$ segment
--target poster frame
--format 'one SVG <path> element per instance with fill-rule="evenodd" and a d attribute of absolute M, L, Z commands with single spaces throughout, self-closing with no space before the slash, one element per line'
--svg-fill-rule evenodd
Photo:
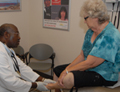
<path fill-rule="evenodd" d="M 70 10 L 71 0 L 68 0 L 69 3 L 65 5 L 61 3 L 61 5 L 54 5 L 53 1 L 61 1 L 62 3 L 62 0 L 50 0 L 51 12 L 50 16 L 51 14 L 51 18 L 50 19 L 46 19 L 45 16 L 45 10 L 46 12 L 45 5 L 44 1 L 46 0 L 43 0 L 43 24 L 43 28 L 48 28 L 57 29 L 69 31 L 70 19 Z M 65 7 L 67 11 L 67 19 L 65 20 L 61 20 L 58 18 L 60 10 L 62 7 Z"/>

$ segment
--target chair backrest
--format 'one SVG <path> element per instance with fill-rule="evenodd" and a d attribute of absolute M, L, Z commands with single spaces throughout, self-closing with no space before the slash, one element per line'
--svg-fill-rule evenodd
<path fill-rule="evenodd" d="M 24 63 L 25 61 L 25 56 L 23 47 L 19 46 L 17 48 L 13 48 L 13 49 L 18 57 L 22 60 L 23 60 Z"/>
<path fill-rule="evenodd" d="M 24 55 L 24 49 L 20 46 L 16 47 L 18 48 L 13 48 L 16 54 L 20 55 Z"/>
<path fill-rule="evenodd" d="M 44 60 L 50 58 L 50 57 L 53 53 L 53 49 L 50 45 L 44 44 L 38 44 L 34 45 L 30 48 L 29 53 L 30 55 L 36 59 L 40 60 Z"/>
<path fill-rule="evenodd" d="M 29 60 L 28 61 L 26 57 L 26 64 L 28 65 L 30 62 L 30 58 L 34 58 L 38 60 L 43 61 L 49 59 L 53 60 L 52 61 L 50 65 L 51 65 L 51 75 L 53 75 L 54 62 L 55 54 L 52 47 L 50 45 L 46 44 L 37 44 L 33 45 L 29 50 L 29 54 L 28 52 L 29 56 Z M 46 77 L 47 78 L 44 74 L 43 77 Z M 48 74 L 47 76 L 50 78 Z"/>

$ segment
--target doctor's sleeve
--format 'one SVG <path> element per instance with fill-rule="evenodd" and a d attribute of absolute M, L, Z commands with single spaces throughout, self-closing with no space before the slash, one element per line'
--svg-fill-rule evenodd
<path fill-rule="evenodd" d="M 22 80 L 14 75 L 14 74 L 11 69 L 10 62 L 9 64 L 8 60 L 12 59 L 7 55 L 8 54 L 1 51 L 0 52 L 0 86 L 8 90 L 10 90 L 16 92 L 28 92 L 30 89 L 32 84 L 33 83 Z"/>
<path fill-rule="evenodd" d="M 23 60 L 22 62 L 18 57 L 16 57 L 20 68 L 21 76 L 22 78 L 26 80 L 31 82 L 35 82 L 40 75 L 39 75 L 36 73 L 28 66 L 24 63 L 23 64 Z"/>

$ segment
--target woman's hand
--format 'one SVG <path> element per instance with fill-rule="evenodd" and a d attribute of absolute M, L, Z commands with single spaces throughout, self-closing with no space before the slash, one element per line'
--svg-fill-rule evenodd
<path fill-rule="evenodd" d="M 66 75 L 67 74 L 65 70 L 61 73 L 61 74 L 59 78 L 58 79 L 58 83 L 59 85 L 64 87 L 63 82 L 63 80 Z"/>

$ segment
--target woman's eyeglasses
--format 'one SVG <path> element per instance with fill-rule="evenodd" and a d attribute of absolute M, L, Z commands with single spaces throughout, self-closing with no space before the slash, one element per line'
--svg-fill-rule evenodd
<path fill-rule="evenodd" d="M 88 16 L 84 18 L 85 20 L 90 16 Z"/>

